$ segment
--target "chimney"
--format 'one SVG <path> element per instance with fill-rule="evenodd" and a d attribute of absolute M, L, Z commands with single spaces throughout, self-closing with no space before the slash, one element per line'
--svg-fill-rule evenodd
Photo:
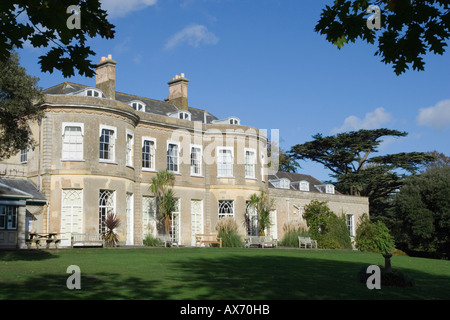
<path fill-rule="evenodd" d="M 168 102 L 172 103 L 180 109 L 183 110 L 188 110 L 188 84 L 189 80 L 185 78 L 184 72 L 180 75 L 176 75 L 169 83 L 168 81 L 169 87 L 169 93 Z"/>
<path fill-rule="evenodd" d="M 113 60 L 111 55 L 108 55 L 108 57 L 102 57 L 100 61 L 97 65 L 96 74 L 96 88 L 100 89 L 105 95 L 108 98 L 115 100 L 115 69 L 117 62 Z"/>

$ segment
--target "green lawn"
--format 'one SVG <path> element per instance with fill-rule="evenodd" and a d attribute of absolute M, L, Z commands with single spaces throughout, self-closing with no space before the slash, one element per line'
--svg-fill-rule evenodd
<path fill-rule="evenodd" d="M 384 287 L 379 290 L 368 290 L 365 284 L 357 281 L 357 273 L 364 266 L 371 264 L 384 265 L 384 259 L 378 254 L 332 250 L 201 248 L 83 249 L 0 251 L 0 299 L 177 299 L 247 299 L 287 300 L 294 299 L 450 299 L 450 261 L 394 256 L 392 260 L 393 268 L 402 271 L 415 280 L 415 287 L 406 288 Z M 69 276 L 66 272 L 68 265 L 78 265 L 81 270 L 81 290 L 68 290 L 65 282 Z"/>

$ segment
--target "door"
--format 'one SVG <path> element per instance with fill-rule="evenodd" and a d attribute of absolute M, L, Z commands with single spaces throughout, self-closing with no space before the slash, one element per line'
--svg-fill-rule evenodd
<path fill-rule="evenodd" d="M 203 223 L 203 208 L 202 203 L 204 203 L 200 200 L 191 200 L 191 245 L 195 247 L 195 235 L 197 234 L 201 234 L 204 232 Z"/>
<path fill-rule="evenodd" d="M 133 245 L 134 243 L 134 195 L 131 193 L 127 193 L 126 196 L 126 210 L 127 230 L 127 234 L 126 245 Z"/>
<path fill-rule="evenodd" d="M 82 207 L 83 191 L 80 189 L 62 189 L 62 199 L 61 222 L 61 229 L 60 233 L 61 242 L 61 246 L 71 246 L 71 233 L 82 233 L 82 214 L 83 212 Z"/>
<path fill-rule="evenodd" d="M 278 239 L 277 228 L 277 212 L 278 211 L 274 210 L 270 212 L 270 221 L 271 223 L 269 227 L 269 235 L 272 236 L 273 239 Z"/>

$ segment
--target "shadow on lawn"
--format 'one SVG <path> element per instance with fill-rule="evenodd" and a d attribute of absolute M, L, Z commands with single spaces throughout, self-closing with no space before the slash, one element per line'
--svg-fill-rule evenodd
<path fill-rule="evenodd" d="M 124 278 L 120 274 L 106 273 L 98 273 L 93 275 L 81 275 L 81 289 L 75 289 L 71 290 L 67 288 L 66 282 L 70 274 L 62 275 L 47 274 L 30 278 L 22 283 L 0 283 L 0 300 L 52 300 L 56 299 L 61 300 L 104 300 L 125 299 L 129 300 L 136 299 L 158 299 L 163 300 L 169 297 L 161 287 L 159 281 L 145 281 L 139 278 L 133 277 Z"/>
<path fill-rule="evenodd" d="M 173 289 L 184 290 L 196 295 L 191 299 L 257 299 L 270 300 L 313 299 L 317 300 L 324 299 L 447 299 L 450 286 L 450 278 L 443 276 L 433 276 L 423 273 L 405 271 L 410 275 L 426 281 L 417 281 L 416 287 L 406 288 L 383 287 L 379 290 L 369 290 L 364 283 L 359 283 L 357 275 L 358 271 L 368 264 L 299 257 L 267 256 L 243 257 L 238 255 L 214 260 L 210 259 L 196 259 L 180 265 L 183 277 L 177 280 L 183 285 Z"/>
<path fill-rule="evenodd" d="M 0 250 L 0 261 L 40 261 L 50 259 L 57 258 L 57 256 L 48 251 L 32 249 L 30 250 Z M 52 251 L 58 251 L 57 249 Z"/>

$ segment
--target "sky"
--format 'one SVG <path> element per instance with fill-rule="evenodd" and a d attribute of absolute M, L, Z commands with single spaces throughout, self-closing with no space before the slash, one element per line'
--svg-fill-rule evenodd
<path fill-rule="evenodd" d="M 164 101 L 168 94 L 168 81 L 183 72 L 189 80 L 189 105 L 209 112 L 219 118 L 235 116 L 241 120 L 241 124 L 268 130 L 279 130 L 280 147 L 288 151 L 294 145 L 311 141 L 314 134 L 320 133 L 325 136 L 352 130 L 386 128 L 408 132 L 408 136 L 401 138 L 386 137 L 380 147 L 377 155 L 416 151 L 423 152 L 436 150 L 450 156 L 450 49 L 443 55 L 425 55 L 425 71 L 409 71 L 397 77 L 391 65 L 383 64 L 379 56 L 375 56 L 376 46 L 360 41 L 348 44 L 339 50 L 314 30 L 323 8 L 333 2 L 329 0 L 102 0 L 102 7 L 108 11 L 110 22 L 115 25 L 116 34 L 114 39 L 92 38 L 87 43 L 97 54 L 91 59 L 94 64 L 109 53 L 116 62 L 116 90 L 122 92 Z M 37 59 L 49 50 L 26 45 L 19 52 L 21 63 L 29 74 L 40 78 L 39 85 L 44 89 L 66 81 L 95 86 L 95 79 L 78 76 L 65 79 L 60 72 L 42 73 Z M 329 180 L 330 171 L 319 164 L 301 161 L 299 173 L 309 174 L 320 180 Z"/>

